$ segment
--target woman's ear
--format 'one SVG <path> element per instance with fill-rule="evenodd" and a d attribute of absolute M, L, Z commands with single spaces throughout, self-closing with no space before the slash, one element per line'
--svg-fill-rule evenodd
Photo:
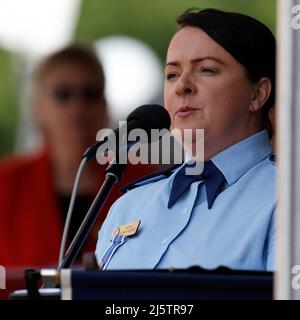
<path fill-rule="evenodd" d="M 269 97 L 271 92 L 272 86 L 270 79 L 266 77 L 262 77 L 255 85 L 254 92 L 251 103 L 249 107 L 250 111 L 255 112 L 261 109 Z"/>
<path fill-rule="evenodd" d="M 44 107 L 44 103 L 43 98 L 38 94 L 36 94 L 31 97 L 30 106 L 31 104 L 31 112 L 33 120 L 36 126 L 41 129 L 44 127 L 45 123 L 47 123 L 47 112 Z"/>
<path fill-rule="evenodd" d="M 108 127 L 110 126 L 110 119 L 108 110 L 108 106 L 106 98 L 103 96 L 101 99 L 100 106 L 99 106 L 101 110 L 101 125 L 100 123 L 101 128 Z"/>
<path fill-rule="evenodd" d="M 30 104 L 31 106 L 31 112 L 35 122 L 38 123 L 39 123 L 41 119 L 40 108 L 40 101 L 39 97 L 35 96 L 34 96 L 32 97 L 31 98 Z"/>

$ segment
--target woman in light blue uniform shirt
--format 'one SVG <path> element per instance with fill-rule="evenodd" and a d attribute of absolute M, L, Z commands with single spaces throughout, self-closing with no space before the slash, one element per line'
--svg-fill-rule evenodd
<path fill-rule="evenodd" d="M 165 69 L 164 104 L 171 117 L 171 129 L 193 129 L 193 134 L 188 153 L 197 148 L 195 129 L 204 129 L 204 172 L 196 177 L 186 176 L 185 164 L 131 184 L 125 188 L 128 192 L 114 203 L 100 231 L 96 251 L 99 269 L 126 269 L 185 268 L 196 265 L 210 269 L 224 266 L 235 269 L 260 270 L 274 270 L 275 232 L 275 166 L 269 141 L 268 111 L 274 103 L 275 91 L 275 38 L 267 27 L 251 17 L 236 13 L 229 13 L 213 9 L 200 11 L 188 11 L 177 19 L 178 28 L 169 45 Z"/>

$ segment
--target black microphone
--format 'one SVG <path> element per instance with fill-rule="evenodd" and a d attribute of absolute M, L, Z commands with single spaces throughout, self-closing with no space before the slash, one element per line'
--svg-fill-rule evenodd
<path fill-rule="evenodd" d="M 154 129 L 162 130 L 165 129 L 169 130 L 171 124 L 171 120 L 169 114 L 163 106 L 156 104 L 150 104 L 148 105 L 143 105 L 137 108 L 129 114 L 126 120 L 127 130 L 126 134 L 130 131 L 134 129 L 143 129 L 150 137 L 151 130 Z M 113 138 L 109 135 L 101 141 L 97 142 L 86 150 L 82 157 L 88 161 L 95 156 L 99 147 L 104 143 Z M 113 131 L 112 135 L 116 141 L 119 141 L 120 129 L 118 128 Z M 129 144 L 128 143 L 128 147 L 132 146 L 136 142 Z"/>

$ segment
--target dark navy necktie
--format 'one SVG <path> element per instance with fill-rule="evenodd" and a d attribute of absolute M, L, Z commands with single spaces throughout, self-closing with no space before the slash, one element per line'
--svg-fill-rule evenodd
<path fill-rule="evenodd" d="M 186 175 L 186 171 L 187 167 L 190 167 L 190 164 L 186 164 L 179 170 L 174 178 L 172 186 L 169 200 L 168 205 L 168 209 L 176 202 L 178 198 L 182 196 L 193 182 L 203 180 L 205 184 L 207 197 L 208 209 L 212 209 L 211 208 L 215 199 L 218 195 L 223 189 L 226 180 L 222 173 L 214 164 L 211 160 L 204 162 L 204 168 L 202 173 L 198 175 Z"/>

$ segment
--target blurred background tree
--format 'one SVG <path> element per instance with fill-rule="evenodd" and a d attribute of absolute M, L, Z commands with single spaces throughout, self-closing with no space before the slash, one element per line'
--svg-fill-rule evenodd
<path fill-rule="evenodd" d="M 6 51 L 0 49 L 0 142 L 0 153 L 6 153 L 11 151 L 15 143 L 15 136 L 17 121 L 17 101 L 16 97 L 17 93 L 17 85 L 13 70 L 13 58 L 12 54 Z"/>
<path fill-rule="evenodd" d="M 74 40 L 86 41 L 91 43 L 104 37 L 112 35 L 127 35 L 138 39 L 148 44 L 158 55 L 163 63 L 168 43 L 175 29 L 175 18 L 181 13 L 190 7 L 203 8 L 213 7 L 229 11 L 234 11 L 244 13 L 255 17 L 263 22 L 275 33 L 276 0 L 160 0 L 82 0 L 78 20 L 74 32 Z M 2 50 L 0 42 L 0 132 L 1 136 L 0 149 L 0 154 L 4 154 L 10 152 L 14 149 L 16 138 L 16 132 L 18 120 L 18 114 L 20 99 L 20 88 L 22 84 L 16 82 L 23 80 L 15 76 L 14 63 L 14 57 L 16 53 Z M 0 8 L 1 11 L 6 8 Z"/>

